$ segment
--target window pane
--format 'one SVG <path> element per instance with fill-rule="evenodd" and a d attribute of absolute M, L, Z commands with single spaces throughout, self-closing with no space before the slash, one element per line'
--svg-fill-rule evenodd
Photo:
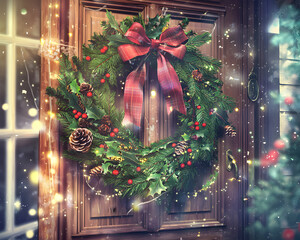
<path fill-rule="evenodd" d="M 17 66 L 16 79 L 17 83 L 16 96 L 16 124 L 17 128 L 23 128 L 30 129 L 33 121 L 38 119 L 39 93 L 40 71 L 40 58 L 38 55 L 38 49 L 21 47 L 17 47 Z"/>
<path fill-rule="evenodd" d="M 4 34 L 7 33 L 7 4 L 8 0 L 1 0 L 0 15 L 0 33 Z"/>
<path fill-rule="evenodd" d="M 280 83 L 283 84 L 289 84 L 300 85 L 300 76 L 299 78 L 298 73 L 300 66 L 300 61 L 281 60 L 280 61 Z"/>
<path fill-rule="evenodd" d="M 282 136 L 287 135 L 290 130 L 291 122 L 293 119 L 295 115 L 296 114 L 292 114 L 287 112 L 281 112 L 280 115 L 280 135 Z"/>
<path fill-rule="evenodd" d="M 6 195 L 5 181 L 6 177 L 6 144 L 5 140 L 0 140 L 0 232 L 4 230 L 5 228 L 5 209 L 6 209 L 5 205 L 6 199 L 5 201 Z"/>
<path fill-rule="evenodd" d="M 19 204 L 15 204 L 15 224 L 19 225 L 37 220 L 38 189 L 38 173 L 37 169 L 38 163 L 38 138 L 34 139 L 17 139 L 16 144 L 16 202 Z"/>
<path fill-rule="evenodd" d="M 16 17 L 17 35 L 23 37 L 31 38 L 40 39 L 40 22 L 41 14 L 40 16 L 41 8 L 41 1 L 39 0 L 26 0 L 28 1 L 20 0 L 16 0 Z"/>
<path fill-rule="evenodd" d="M 287 98 L 285 97 L 290 97 L 295 95 L 299 95 L 300 93 L 300 86 L 281 85 L 280 86 L 280 94 L 282 98 L 283 99 Z M 282 102 L 280 104 L 280 111 L 285 111 L 290 110 L 288 105 L 285 104 L 283 100 Z"/>
<path fill-rule="evenodd" d="M 6 61 L 6 46 L 4 45 L 0 45 L 0 85 L 1 83 L 0 92 L 0 129 L 6 127 L 6 113 L 8 106 L 6 102 L 7 101 L 6 96 L 6 90 L 7 92 L 6 85 Z"/>

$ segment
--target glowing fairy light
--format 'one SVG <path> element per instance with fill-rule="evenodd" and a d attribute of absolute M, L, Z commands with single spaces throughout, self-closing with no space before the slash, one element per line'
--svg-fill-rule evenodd
<path fill-rule="evenodd" d="M 18 199 L 14 202 L 14 206 L 16 210 L 20 210 L 21 206 L 21 203 L 19 199 Z"/>
<path fill-rule="evenodd" d="M 30 216 L 35 216 L 37 212 L 36 210 L 32 208 L 32 209 L 29 210 L 28 213 Z"/>
<path fill-rule="evenodd" d="M 6 103 L 5 102 L 2 106 L 2 109 L 5 111 L 7 111 L 9 107 L 10 106 Z"/>
<path fill-rule="evenodd" d="M 36 120 L 32 122 L 31 126 L 33 130 L 35 130 L 39 131 L 43 129 L 43 124 L 38 120 Z"/>
<path fill-rule="evenodd" d="M 31 118 L 32 117 L 38 116 L 37 115 L 38 112 L 36 108 L 31 108 L 28 110 L 28 114 Z"/>
<path fill-rule="evenodd" d="M 153 90 L 151 92 L 151 97 L 154 97 L 152 98 L 156 97 L 156 92 L 157 91 Z"/>

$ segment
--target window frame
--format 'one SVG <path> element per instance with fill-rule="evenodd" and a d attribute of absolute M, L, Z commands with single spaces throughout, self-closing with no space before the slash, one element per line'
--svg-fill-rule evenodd
<path fill-rule="evenodd" d="M 0 232 L 0 238 L 4 238 L 13 239 L 19 235 L 25 234 L 29 230 L 37 231 L 38 225 L 38 220 L 18 226 L 15 226 L 15 220 L 16 180 L 15 176 L 16 172 L 16 158 L 15 154 L 16 146 L 16 139 L 24 138 L 28 139 L 39 138 L 39 130 L 35 129 L 18 129 L 16 126 L 16 95 L 17 97 L 16 88 L 17 90 L 16 73 L 17 62 L 16 59 L 16 51 L 17 47 L 24 47 L 38 49 L 40 48 L 40 40 L 30 38 L 18 37 L 16 33 L 16 0 L 11 0 L 7 2 L 7 24 L 6 28 L 7 28 L 6 34 L 0 34 L 0 44 L 3 44 L 6 48 L 7 55 L 6 60 L 6 76 L 5 80 L 7 83 L 6 89 L 7 95 L 6 102 L 9 107 L 6 116 L 6 127 L 0 130 L 0 139 L 6 140 L 6 168 L 5 191 L 6 208 L 5 213 L 5 226 L 4 231 Z"/>

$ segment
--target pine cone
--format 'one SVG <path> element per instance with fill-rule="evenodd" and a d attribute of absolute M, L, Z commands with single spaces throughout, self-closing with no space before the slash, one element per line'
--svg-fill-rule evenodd
<path fill-rule="evenodd" d="M 109 115 L 105 115 L 105 117 L 104 115 L 100 121 L 101 124 L 104 124 L 109 126 L 110 128 L 112 125 L 112 121 L 111 123 L 110 116 Z"/>
<path fill-rule="evenodd" d="M 109 135 L 111 131 L 111 127 L 105 124 L 101 124 L 98 128 L 99 133 L 104 136 L 105 136 Z"/>
<path fill-rule="evenodd" d="M 82 152 L 83 153 L 88 152 L 92 144 L 93 139 L 92 132 L 85 128 L 78 128 L 74 131 L 73 131 L 69 138 L 69 144 L 72 149 L 78 152 Z"/>
<path fill-rule="evenodd" d="M 91 169 L 90 170 L 89 172 L 90 176 L 94 176 L 101 175 L 103 173 L 103 169 L 102 166 L 98 165 L 100 166 L 97 166 Z"/>
<path fill-rule="evenodd" d="M 80 92 L 85 95 L 86 94 L 89 92 L 92 92 L 93 90 L 93 89 L 92 85 L 91 85 L 87 83 L 81 83 L 80 88 Z"/>
<path fill-rule="evenodd" d="M 92 124 L 88 121 L 86 119 L 80 118 L 79 117 L 78 126 L 82 128 L 87 128 L 91 126 Z"/>
<path fill-rule="evenodd" d="M 193 70 L 192 75 L 192 76 L 195 80 L 199 82 L 202 81 L 202 76 L 203 76 L 201 72 L 198 70 Z"/>
<path fill-rule="evenodd" d="M 182 141 L 178 143 L 175 148 L 175 154 L 178 156 L 183 155 L 185 151 L 188 147 L 188 142 L 186 141 Z"/>
<path fill-rule="evenodd" d="M 224 127 L 225 131 L 225 135 L 227 135 L 231 137 L 235 137 L 236 135 L 236 131 L 232 126 L 228 125 L 227 125 Z"/>

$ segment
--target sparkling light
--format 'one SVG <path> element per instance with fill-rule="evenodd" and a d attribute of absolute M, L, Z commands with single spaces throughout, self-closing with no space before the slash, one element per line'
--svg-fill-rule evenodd
<path fill-rule="evenodd" d="M 33 170 L 33 172 L 32 170 L 29 176 L 30 182 L 33 184 L 37 185 L 38 183 L 38 171 L 37 170 Z"/>
<path fill-rule="evenodd" d="M 156 92 L 157 91 L 153 90 L 151 92 L 151 97 L 155 98 L 154 97 L 156 96 Z"/>
<path fill-rule="evenodd" d="M 34 209 L 30 209 L 28 212 L 30 216 L 32 216 L 36 215 L 37 211 Z"/>
<path fill-rule="evenodd" d="M 9 107 L 10 106 L 6 103 L 5 102 L 2 106 L 2 109 L 5 111 L 7 111 Z"/>
<path fill-rule="evenodd" d="M 38 130 L 36 131 L 42 130 L 43 126 L 41 122 L 38 120 L 36 120 L 32 122 L 32 126 L 31 124 L 33 130 Z"/>
<path fill-rule="evenodd" d="M 29 239 L 33 238 L 34 236 L 34 231 L 32 230 L 28 230 L 26 233 L 26 237 Z"/>
<path fill-rule="evenodd" d="M 22 10 L 21 8 L 21 15 L 26 15 L 27 13 L 27 9 L 23 8 Z"/>
<path fill-rule="evenodd" d="M 32 117 L 38 116 L 37 115 L 38 112 L 36 108 L 30 108 L 28 111 L 28 115 Z"/>
<path fill-rule="evenodd" d="M 20 200 L 16 200 L 14 204 L 16 210 L 19 210 L 21 208 L 21 204 Z"/>

